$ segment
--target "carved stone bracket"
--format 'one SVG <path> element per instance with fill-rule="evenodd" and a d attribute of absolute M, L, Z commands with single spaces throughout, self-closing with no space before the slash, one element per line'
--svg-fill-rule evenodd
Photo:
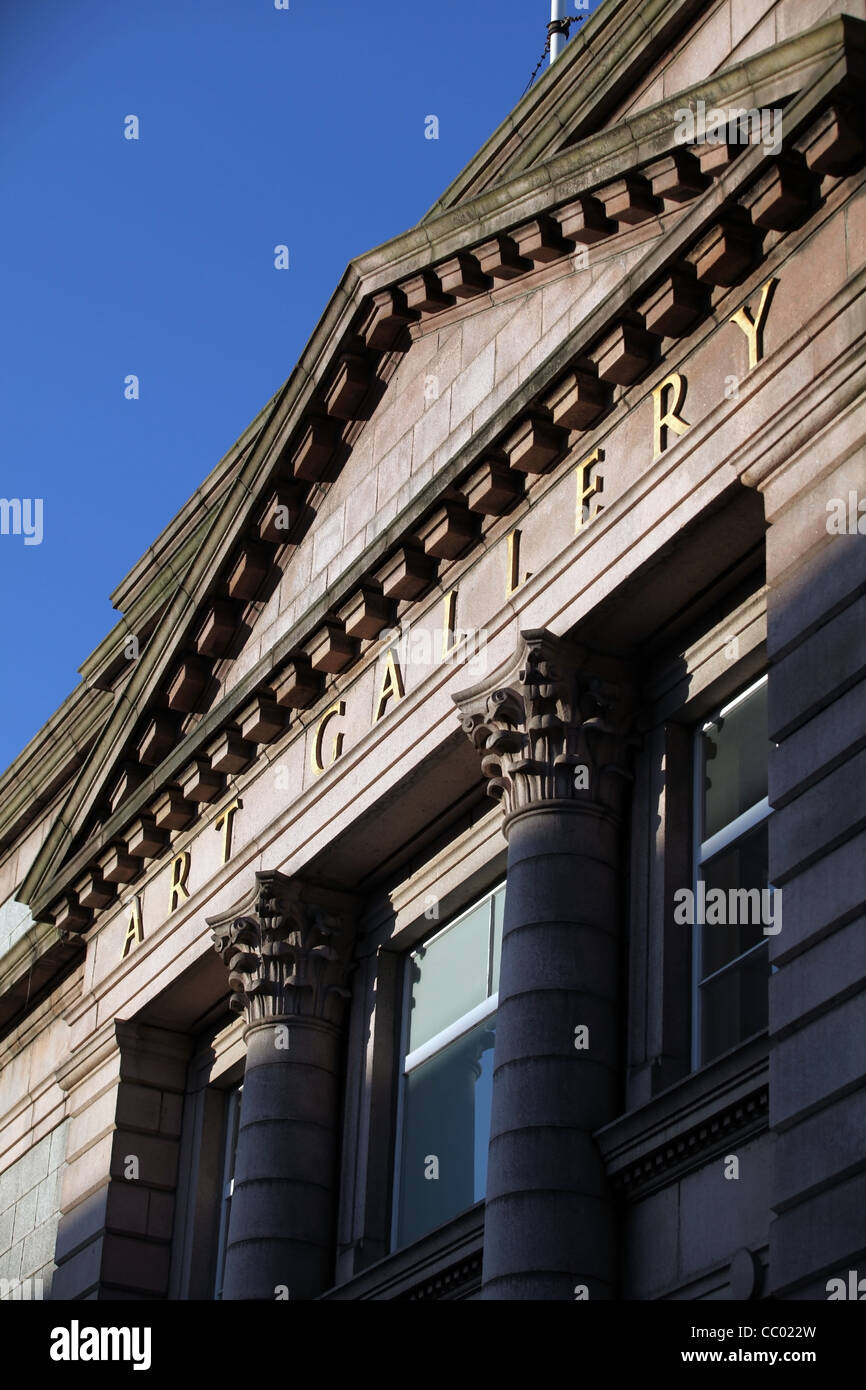
<path fill-rule="evenodd" d="M 618 663 L 591 656 L 585 649 L 542 630 L 523 631 L 519 657 L 482 683 L 452 696 L 460 711 L 463 728 L 479 752 L 489 796 L 501 801 L 507 816 L 550 803 L 594 804 L 618 814 L 624 780 L 629 778 L 626 762 L 632 706 L 631 690 Z"/>
<path fill-rule="evenodd" d="M 352 967 L 352 904 L 341 895 L 314 889 L 274 871 L 256 873 L 256 890 L 249 900 L 223 916 L 207 919 L 213 930 L 214 948 L 228 968 L 232 1011 L 245 1014 L 248 1025 L 273 1019 L 302 1016 L 338 1025 L 349 993 L 347 983 Z"/>

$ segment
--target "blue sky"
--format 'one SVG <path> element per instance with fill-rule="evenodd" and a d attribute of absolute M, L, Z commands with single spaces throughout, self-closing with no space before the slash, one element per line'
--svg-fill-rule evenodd
<path fill-rule="evenodd" d="M 0 685 L 0 768 L 5 768 L 78 682 L 77 668 L 118 619 L 108 595 L 290 372 L 350 258 L 414 225 L 520 98 L 545 43 L 548 0 L 447 0 L 417 6 L 390 0 L 290 0 L 289 10 L 277 10 L 273 0 L 42 0 L 0 7 L 0 125 L 5 133 L 0 162 L 5 211 L 0 228 L 3 333 L 0 390 L 3 447 L 0 497 L 42 500 L 42 543 L 25 545 L 23 535 L 0 535 L 0 583 L 5 677 Z M 275 245 L 289 246 L 290 270 L 274 269 Z M 439 140 L 423 138 L 428 114 L 439 117 Z M 139 140 L 123 138 L 128 115 L 139 117 Z M 128 375 L 139 377 L 139 400 L 124 398 Z"/>

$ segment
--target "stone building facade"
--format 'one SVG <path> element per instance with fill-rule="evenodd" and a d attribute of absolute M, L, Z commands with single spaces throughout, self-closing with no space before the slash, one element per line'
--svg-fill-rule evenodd
<path fill-rule="evenodd" d="M 3 777 L 0 805 L 0 1274 L 8 1297 L 36 1279 L 51 1299 L 816 1299 L 866 1263 L 865 627 L 866 501 L 862 409 L 866 217 L 862 92 L 866 46 L 864 0 L 607 0 L 417 227 L 350 263 L 292 375 L 111 597 L 121 619 L 81 669 L 81 683 Z"/>

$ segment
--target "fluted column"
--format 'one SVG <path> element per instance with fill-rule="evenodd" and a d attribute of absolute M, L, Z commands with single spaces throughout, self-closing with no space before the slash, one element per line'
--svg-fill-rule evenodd
<path fill-rule="evenodd" d="M 624 794 L 629 695 L 621 669 L 543 631 L 524 631 L 517 661 L 487 681 L 455 696 L 466 731 L 480 753 L 490 795 L 501 801 L 508 847 L 506 896 L 497 1016 L 486 1202 L 483 1299 L 541 1299 L 610 1298 L 616 1295 L 616 1231 L 614 1207 L 593 1133 L 618 1113 L 618 946 L 621 892 L 620 821 Z"/>
<path fill-rule="evenodd" d="M 311 1299 L 333 1283 L 342 1030 L 351 954 L 351 916 L 343 899 L 318 893 L 314 902 L 304 887 L 278 873 L 259 873 L 252 912 L 211 920 L 216 950 L 229 970 L 233 1009 L 246 1015 L 246 1057 L 223 1288 L 223 1299 Z"/>

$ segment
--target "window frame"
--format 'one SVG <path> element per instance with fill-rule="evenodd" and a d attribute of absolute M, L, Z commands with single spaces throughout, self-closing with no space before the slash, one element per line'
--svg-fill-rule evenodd
<path fill-rule="evenodd" d="M 768 685 L 769 671 L 765 668 L 762 673 L 699 720 L 693 730 L 692 755 L 692 864 L 691 887 L 696 903 L 702 868 L 726 850 L 740 843 L 773 814 L 767 795 L 722 827 L 706 840 L 702 838 L 705 813 L 705 771 L 703 739 L 708 729 L 722 720 L 760 688 Z M 710 982 L 739 967 L 751 956 L 763 949 L 768 953 L 767 980 L 770 975 L 768 940 L 766 936 L 706 976 L 702 972 L 703 936 L 705 925 L 695 922 L 692 927 L 691 960 L 691 1072 L 715 1061 L 720 1054 L 706 1059 L 702 1043 L 702 990 Z M 754 1033 L 738 1040 L 737 1046 L 745 1044 Z M 770 741 L 768 737 L 767 748 L 768 766 Z"/>
<path fill-rule="evenodd" d="M 406 1081 L 409 1074 L 498 1012 L 498 987 L 480 1003 L 409 1053 L 408 1048 L 412 992 L 410 975 L 413 956 L 421 948 L 425 949 L 486 903 L 490 904 L 488 946 L 488 966 L 487 989 L 491 991 L 493 968 L 495 933 L 495 916 L 493 901 L 497 893 L 506 888 L 506 880 L 504 876 L 494 885 L 464 907 L 447 922 L 408 948 L 402 966 L 402 992 L 398 1057 L 398 1076 L 389 1243 L 389 1254 L 395 1254 L 414 1243 L 398 1244 L 398 1238 L 406 1097 Z M 431 1232 L 427 1232 L 418 1239 L 425 1239 Z M 454 1213 L 453 1220 L 464 1213 Z"/>
<path fill-rule="evenodd" d="M 215 1256 L 213 1300 L 222 1302 L 229 1221 L 234 1185 L 234 1176 L 243 1084 L 243 1079 L 226 1090 L 224 1105 L 223 1159 L 221 1169 L 219 1216 Z"/>

